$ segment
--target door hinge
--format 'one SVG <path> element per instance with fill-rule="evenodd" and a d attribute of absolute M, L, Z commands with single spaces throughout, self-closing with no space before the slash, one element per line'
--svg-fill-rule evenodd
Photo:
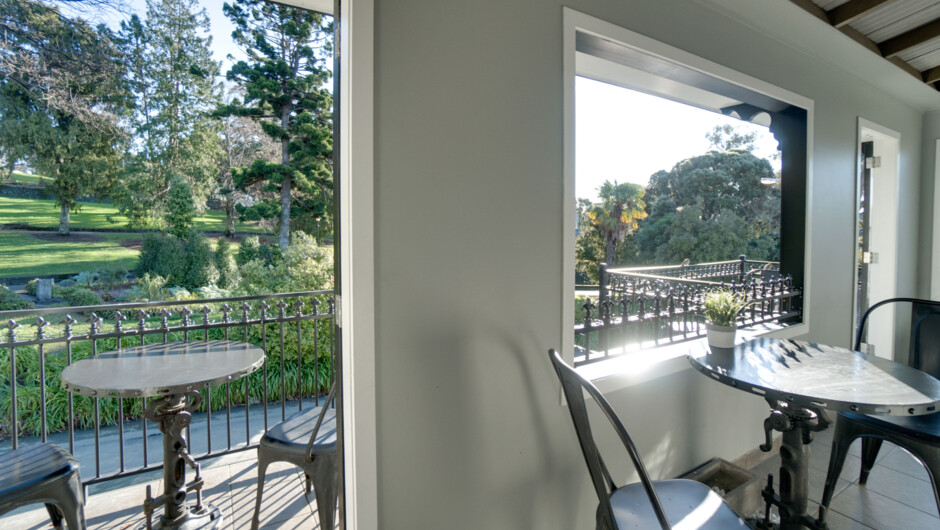
<path fill-rule="evenodd" d="M 865 157 L 865 168 L 868 169 L 878 168 L 881 167 L 881 156 L 874 156 L 872 157 Z"/>
<path fill-rule="evenodd" d="M 879 256 L 877 252 L 863 252 L 862 261 L 866 264 L 877 264 Z"/>

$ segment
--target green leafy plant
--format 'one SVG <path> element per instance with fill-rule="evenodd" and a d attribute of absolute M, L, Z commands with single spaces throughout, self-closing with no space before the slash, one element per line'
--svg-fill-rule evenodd
<path fill-rule="evenodd" d="M 165 293 L 164 288 L 166 284 L 166 280 L 162 277 L 158 275 L 152 275 L 148 272 L 143 275 L 143 277 L 138 278 L 136 286 L 146 297 L 150 301 L 162 300 Z"/>
<path fill-rule="evenodd" d="M 725 289 L 719 289 L 707 293 L 704 298 L 703 303 L 703 309 L 707 323 L 719 326 L 735 326 L 738 316 L 742 310 L 749 305 L 742 294 L 738 293 L 734 293 Z"/>
<path fill-rule="evenodd" d="M 25 300 L 16 293 L 5 286 L 0 285 L 0 311 L 9 310 L 29 309 L 33 307 L 32 303 Z"/>

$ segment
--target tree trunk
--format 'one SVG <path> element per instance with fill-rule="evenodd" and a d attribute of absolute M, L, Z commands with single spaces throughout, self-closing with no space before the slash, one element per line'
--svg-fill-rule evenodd
<path fill-rule="evenodd" d="M 224 234 L 227 237 L 233 237 L 235 234 L 234 224 L 235 202 L 233 195 L 229 193 L 225 200 L 226 220 L 226 226 Z"/>
<path fill-rule="evenodd" d="M 70 234 L 70 212 L 68 204 L 62 204 L 60 207 L 60 220 L 58 230 L 59 235 L 66 236 Z"/>
<path fill-rule="evenodd" d="M 289 244 L 289 229 L 291 201 L 291 178 L 287 171 L 290 162 L 289 145 L 289 140 L 286 138 L 282 138 L 282 164 L 285 170 L 284 178 L 281 187 L 281 212 L 279 238 L 278 244 L 282 250 L 286 250 Z M 290 105 L 285 105 L 282 109 L 281 126 L 284 131 L 287 131 L 289 125 Z"/>
<path fill-rule="evenodd" d="M 605 262 L 610 266 L 614 266 L 615 248 L 616 240 L 612 238 L 606 241 L 605 250 Z"/>

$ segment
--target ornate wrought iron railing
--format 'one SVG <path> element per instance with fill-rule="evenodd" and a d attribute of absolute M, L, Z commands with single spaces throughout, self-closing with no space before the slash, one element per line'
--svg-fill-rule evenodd
<path fill-rule="evenodd" d="M 146 399 L 89 398 L 70 394 L 62 389 L 59 375 L 64 367 L 81 358 L 125 346 L 159 342 L 223 339 L 241 340 L 261 346 L 267 357 L 262 369 L 240 380 L 203 391 L 204 403 L 186 432 L 191 454 L 198 460 L 253 448 L 264 429 L 286 417 L 289 408 L 316 405 L 331 383 L 335 369 L 334 302 L 332 290 L 223 298 L 39 309 L 0 312 L 0 438 L 9 441 L 0 445 L 0 453 L 26 443 L 53 441 L 68 447 L 83 465 L 83 480 L 86 485 L 162 468 L 159 431 L 143 417 Z M 213 430 L 224 429 L 224 444 L 213 438 Z M 243 423 L 244 432 L 239 435 L 234 425 Z M 268 410 L 279 403 L 280 415 Z"/>
<path fill-rule="evenodd" d="M 727 289 L 741 294 L 749 304 L 741 315 L 740 326 L 793 321 L 801 316 L 799 299 L 803 292 L 786 276 L 780 276 L 775 262 L 749 261 L 742 255 L 739 260 L 703 264 L 662 267 L 608 269 L 602 264 L 597 299 L 588 298 L 576 308 L 575 337 L 575 365 L 582 365 L 624 353 L 628 346 L 652 346 L 698 338 L 705 334 L 704 317 L 701 306 L 705 293 L 715 289 Z"/>

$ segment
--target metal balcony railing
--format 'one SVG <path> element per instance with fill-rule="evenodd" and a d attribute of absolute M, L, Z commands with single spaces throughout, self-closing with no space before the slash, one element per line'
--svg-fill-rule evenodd
<path fill-rule="evenodd" d="M 609 269 L 602 263 L 596 300 L 592 297 L 576 308 L 575 337 L 575 365 L 583 365 L 624 353 L 629 345 L 646 347 L 694 339 L 705 335 L 704 317 L 701 306 L 705 293 L 715 289 L 727 289 L 741 294 L 749 304 L 740 317 L 740 326 L 791 322 L 800 318 L 802 290 L 787 276 L 781 276 L 777 262 L 750 261 L 743 255 L 737 260 L 710 263 L 655 267 Z"/>
<path fill-rule="evenodd" d="M 265 428 L 286 418 L 289 408 L 316 405 L 330 385 L 335 371 L 334 302 L 332 290 L 224 298 L 40 309 L 0 312 L 0 441 L 0 453 L 25 444 L 52 441 L 67 447 L 81 462 L 85 485 L 162 468 L 160 432 L 142 416 L 147 399 L 93 398 L 73 395 L 62 389 L 59 374 L 71 362 L 97 353 L 145 343 L 223 339 L 240 340 L 261 346 L 267 357 L 262 369 L 241 380 L 201 391 L 205 400 L 186 431 L 190 452 L 197 460 L 253 448 Z"/>

